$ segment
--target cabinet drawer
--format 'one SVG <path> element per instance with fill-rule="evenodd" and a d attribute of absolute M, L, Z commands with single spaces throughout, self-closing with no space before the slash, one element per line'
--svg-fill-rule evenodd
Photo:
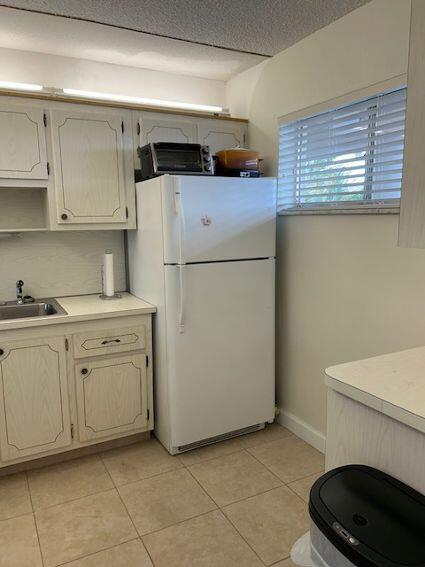
<path fill-rule="evenodd" d="M 138 327 L 87 332 L 73 335 L 74 358 L 82 358 L 107 354 L 125 352 L 136 350 L 144 350 L 146 347 L 146 331 L 145 326 L 138 326 Z"/>

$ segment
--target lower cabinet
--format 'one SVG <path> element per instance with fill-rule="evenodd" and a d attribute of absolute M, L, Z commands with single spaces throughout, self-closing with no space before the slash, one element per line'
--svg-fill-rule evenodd
<path fill-rule="evenodd" d="M 65 344 L 65 337 L 0 342 L 0 417 L 1 421 L 0 432 L 0 441 L 1 461 L 7 461 L 38 454 L 68 446 L 71 442 L 71 428 L 68 392 Z"/>
<path fill-rule="evenodd" d="M 92 321 L 43 326 L 0 332 L 0 468 L 10 465 L 140 433 L 153 429 L 152 345 L 151 314 Z"/>
<path fill-rule="evenodd" d="M 83 362 L 75 366 L 75 371 L 78 421 L 78 433 L 80 442 L 147 428 L 148 418 L 147 357 L 143 354 L 133 354 L 128 356 L 122 356 L 97 361 Z"/>

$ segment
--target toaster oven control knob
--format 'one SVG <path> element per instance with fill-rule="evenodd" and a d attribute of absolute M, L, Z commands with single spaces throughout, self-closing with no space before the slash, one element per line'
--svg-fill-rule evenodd
<path fill-rule="evenodd" d="M 208 172 L 212 171 L 211 170 L 211 166 L 208 164 L 206 165 L 205 166 L 205 170 Z"/>
<path fill-rule="evenodd" d="M 210 155 L 204 155 L 203 160 L 208 163 L 209 161 L 210 163 L 211 159 Z"/>
<path fill-rule="evenodd" d="M 209 154 L 209 147 L 207 146 L 203 146 L 202 149 L 203 154 Z"/>

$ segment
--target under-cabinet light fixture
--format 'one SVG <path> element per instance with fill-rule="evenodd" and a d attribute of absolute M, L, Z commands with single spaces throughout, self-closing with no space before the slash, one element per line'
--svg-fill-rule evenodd
<path fill-rule="evenodd" d="M 26 83 L 12 82 L 4 81 L 0 81 L 0 89 L 16 90 L 21 91 L 40 91 L 44 90 L 42 85 Z"/>
<path fill-rule="evenodd" d="M 171 101 L 165 100 L 145 98 L 96 92 L 79 90 L 75 89 L 63 88 L 63 94 L 74 97 L 94 99 L 111 101 L 132 104 L 147 105 L 147 106 L 171 108 L 185 110 L 199 111 L 215 113 L 222 113 L 224 108 L 219 106 L 188 103 Z"/>

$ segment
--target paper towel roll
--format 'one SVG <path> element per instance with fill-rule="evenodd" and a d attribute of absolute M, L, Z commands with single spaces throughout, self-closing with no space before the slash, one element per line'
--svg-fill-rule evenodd
<path fill-rule="evenodd" d="M 113 252 L 110 250 L 106 250 L 104 254 L 103 273 L 103 292 L 105 296 L 109 297 L 113 297 L 115 292 L 114 287 L 114 270 L 113 261 L 114 263 Z"/>

